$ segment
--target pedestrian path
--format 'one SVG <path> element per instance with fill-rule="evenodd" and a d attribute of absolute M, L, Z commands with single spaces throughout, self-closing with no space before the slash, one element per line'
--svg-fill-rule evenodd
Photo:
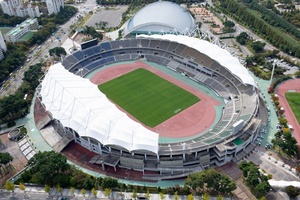
<path fill-rule="evenodd" d="M 51 146 L 46 142 L 40 133 L 38 129 L 35 124 L 34 117 L 34 105 L 36 98 L 36 94 L 35 94 L 32 101 L 30 108 L 30 113 L 26 116 L 27 120 L 28 118 L 26 126 L 27 132 L 27 138 L 30 143 L 37 151 L 41 151 L 41 152 L 45 151 L 49 151 L 53 150 Z"/>
<path fill-rule="evenodd" d="M 269 174 L 276 175 L 274 178 L 277 180 L 291 180 L 291 179 L 300 181 L 300 179 L 295 169 L 286 164 L 282 161 L 278 159 L 275 158 L 273 154 L 266 152 L 264 152 L 256 148 L 253 153 L 259 156 L 260 161 L 256 160 L 254 160 L 253 156 L 252 156 L 246 159 L 255 163 L 255 164 L 259 164 L 261 169 L 265 170 Z M 290 178 L 286 176 L 288 175 L 287 174 L 291 176 Z"/>

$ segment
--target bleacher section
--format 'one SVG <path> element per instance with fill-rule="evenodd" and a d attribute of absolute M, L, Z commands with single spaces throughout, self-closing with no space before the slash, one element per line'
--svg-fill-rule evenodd
<path fill-rule="evenodd" d="M 182 73 L 194 81 L 207 86 L 214 90 L 216 94 L 223 98 L 225 102 L 221 119 L 215 123 L 214 127 L 204 133 L 200 133 L 197 137 L 185 142 L 185 147 L 184 151 L 187 157 L 186 159 L 170 159 L 158 159 L 155 157 L 152 159 L 142 157 L 138 157 L 123 153 L 118 150 L 114 151 L 113 148 L 109 150 L 102 150 L 103 155 L 96 156 L 89 162 L 95 164 L 106 164 L 114 167 L 118 165 L 119 167 L 129 169 L 154 171 L 160 169 L 160 175 L 144 174 L 149 179 L 162 179 L 172 177 L 181 177 L 185 174 L 189 174 L 198 167 L 206 167 L 213 163 L 218 162 L 210 154 L 207 150 L 212 148 L 223 141 L 232 137 L 232 132 L 231 127 L 237 120 L 242 119 L 247 123 L 256 111 L 257 93 L 252 86 L 243 84 L 240 79 L 231 73 L 217 62 L 204 54 L 184 45 L 174 42 L 158 40 L 139 39 L 130 39 L 104 42 L 96 46 L 80 51 L 76 52 L 72 55 L 65 58 L 62 64 L 71 72 L 85 75 L 96 69 L 108 64 L 116 62 L 127 61 L 139 59 L 145 59 L 151 62 L 157 63 L 179 73 Z M 183 144 L 174 142 L 169 144 L 159 144 L 159 156 L 182 155 L 183 153 Z M 203 152 L 196 157 L 195 152 Z"/>
<path fill-rule="evenodd" d="M 127 157 L 120 157 L 120 167 L 125 168 L 131 169 L 142 170 L 144 169 L 144 160 L 140 159 L 131 158 Z"/>

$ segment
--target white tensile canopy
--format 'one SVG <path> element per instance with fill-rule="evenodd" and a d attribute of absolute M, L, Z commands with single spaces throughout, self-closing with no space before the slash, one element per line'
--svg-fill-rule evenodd
<path fill-rule="evenodd" d="M 145 150 L 158 154 L 158 134 L 145 128 L 139 123 L 132 120 L 112 103 L 107 98 L 98 88 L 95 84 L 91 83 L 88 79 L 85 79 L 71 73 L 64 68 L 60 62 L 50 67 L 50 68 L 42 82 L 40 94 L 42 98 L 42 102 L 45 106 L 46 110 L 50 112 L 54 118 L 60 121 L 63 126 L 72 128 L 74 130 L 81 136 L 90 137 L 96 139 L 104 145 L 116 145 L 124 148 L 131 152 L 135 150 Z"/>
<path fill-rule="evenodd" d="M 177 35 L 167 34 L 165 35 L 138 35 L 137 38 L 147 38 L 167 40 L 179 43 L 195 49 L 196 50 L 206 55 L 220 64 L 241 80 L 244 84 L 249 84 L 254 86 L 257 87 L 255 82 L 253 78 L 249 73 L 247 69 L 239 62 L 238 58 L 234 57 L 225 49 L 223 49 L 216 45 L 209 42 L 208 41 L 182 35 Z"/>

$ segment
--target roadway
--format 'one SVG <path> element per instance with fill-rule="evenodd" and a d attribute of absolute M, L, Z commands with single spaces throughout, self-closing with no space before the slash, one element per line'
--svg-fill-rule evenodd
<path fill-rule="evenodd" d="M 87 14 L 88 12 L 93 10 L 97 8 L 96 1 L 92 0 L 88 0 L 83 4 L 78 4 L 72 5 L 78 8 L 78 13 L 71 18 L 64 24 L 60 25 L 56 33 L 38 47 L 36 46 L 28 55 L 28 59 L 25 64 L 17 69 L 13 72 L 14 75 L 9 78 L 7 86 L 3 86 L 0 90 L 0 98 L 14 94 L 21 85 L 23 81 L 24 73 L 28 70 L 30 66 L 42 62 L 49 57 L 49 49 L 60 46 L 66 41 L 70 34 L 70 28 L 72 25 L 77 23 L 77 19 L 80 14 L 82 16 Z"/>

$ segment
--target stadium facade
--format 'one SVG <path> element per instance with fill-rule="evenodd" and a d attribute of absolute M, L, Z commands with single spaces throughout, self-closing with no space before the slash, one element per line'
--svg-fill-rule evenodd
<path fill-rule="evenodd" d="M 157 34 L 162 32 L 165 33 L 179 32 L 181 33 L 186 31 L 190 32 L 195 30 L 195 22 L 189 11 L 177 4 L 172 2 L 164 1 L 160 1 L 153 3 L 146 6 L 140 10 L 131 18 L 127 22 L 123 31 L 123 37 L 134 37 L 140 34 Z"/>
<path fill-rule="evenodd" d="M 52 66 L 41 84 L 39 95 L 41 102 L 54 120 L 60 123 L 63 129 L 56 130 L 70 136 L 77 143 L 98 154 L 89 163 L 101 165 L 104 170 L 106 166 L 117 168 L 125 168 L 144 172 L 144 180 L 158 180 L 184 177 L 193 172 L 212 167 L 220 166 L 232 161 L 238 161 L 251 152 L 256 146 L 255 140 L 258 136 L 261 123 L 261 113 L 265 111 L 264 101 L 260 97 L 256 84 L 244 66 L 226 50 L 206 41 L 185 36 L 167 35 L 141 35 L 136 38 L 105 42 L 93 47 L 78 51 L 67 57 L 62 62 Z M 225 102 L 221 118 L 211 129 L 204 132 L 199 132 L 196 137 L 178 142 L 160 142 L 158 134 L 148 130 L 138 123 L 134 122 L 107 100 L 106 96 L 99 91 L 97 87 L 84 78 L 88 74 L 106 65 L 124 61 L 138 60 L 143 59 L 153 62 L 184 75 L 195 82 L 210 88 Z"/>

